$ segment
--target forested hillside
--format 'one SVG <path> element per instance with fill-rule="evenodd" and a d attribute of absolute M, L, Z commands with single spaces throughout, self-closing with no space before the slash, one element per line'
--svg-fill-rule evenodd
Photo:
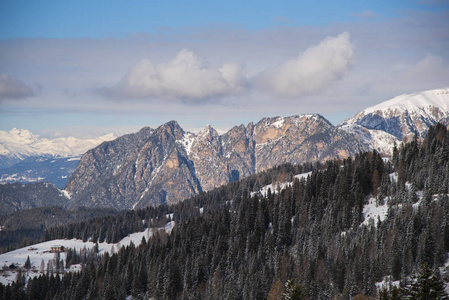
<path fill-rule="evenodd" d="M 0 216 L 0 254 L 17 248 L 26 246 L 44 240 L 46 231 L 50 228 L 57 226 L 67 226 L 72 223 L 77 223 L 99 217 L 118 214 L 118 211 L 111 209 L 103 209 L 81 208 L 71 211 L 59 206 L 53 207 L 43 207 L 30 209 Z"/>
<path fill-rule="evenodd" d="M 423 142 L 416 139 L 395 149 L 392 160 L 385 160 L 376 152 L 361 153 L 353 158 L 321 164 L 298 166 L 286 165 L 203 194 L 172 207 L 164 206 L 130 212 L 117 216 L 98 218 L 92 221 L 54 228 L 46 233 L 46 239 L 78 237 L 84 239 L 116 241 L 126 234 L 151 226 L 157 227 L 172 219 L 177 223 L 171 234 L 159 233 L 138 245 L 126 247 L 111 255 L 107 254 L 86 262 L 81 272 L 66 273 L 62 279 L 58 275 L 46 274 L 30 280 L 26 288 L 21 280 L 12 286 L 0 287 L 0 295 L 5 299 L 125 299 L 129 294 L 134 299 L 277 299 L 295 296 L 299 299 L 386 299 L 414 299 L 418 293 L 433 293 L 433 299 L 445 299 L 442 282 L 449 280 L 449 272 L 447 264 L 449 249 L 449 135 L 446 127 L 440 124 L 430 128 Z M 271 183 L 294 182 L 283 189 L 269 190 L 266 196 L 260 193 L 252 193 Z M 374 207 L 387 209 L 387 214 L 368 218 L 367 209 L 370 203 L 375 203 Z M 311 167 L 314 171 L 306 178 L 293 180 L 295 174 L 308 172 Z M 428 289 L 420 289 L 428 277 L 436 283 Z M 376 288 L 378 282 L 384 282 L 387 289 Z M 412 276 L 419 273 L 422 279 L 414 282 Z"/>

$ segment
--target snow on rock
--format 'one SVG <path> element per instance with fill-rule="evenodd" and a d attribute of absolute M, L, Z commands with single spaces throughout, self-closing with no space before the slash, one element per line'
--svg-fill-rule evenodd
<path fill-rule="evenodd" d="M 283 117 L 278 117 L 276 121 L 273 123 L 271 125 L 277 128 L 281 128 L 285 121 Z"/>
<path fill-rule="evenodd" d="M 187 156 L 189 156 L 191 151 L 191 147 L 196 138 L 195 134 L 191 133 L 185 133 L 182 139 L 178 141 L 177 142 L 181 144 L 184 148 L 187 154 Z"/>
<path fill-rule="evenodd" d="M 338 127 L 348 132 L 356 134 L 360 138 L 361 142 L 371 146 L 369 147 L 375 150 L 381 154 L 390 157 L 392 156 L 393 149 L 394 143 L 398 144 L 401 142 L 396 137 L 382 130 L 369 129 L 359 125 L 355 124 L 350 124 Z"/>

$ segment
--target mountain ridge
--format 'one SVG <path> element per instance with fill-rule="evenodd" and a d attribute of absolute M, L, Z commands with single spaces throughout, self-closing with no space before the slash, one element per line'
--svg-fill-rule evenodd
<path fill-rule="evenodd" d="M 264 118 L 255 124 L 251 122 L 246 125 L 235 126 L 221 136 L 212 126 L 207 125 L 197 134 L 185 132 L 176 121 L 171 121 L 153 130 L 149 129 L 148 135 L 137 143 L 133 142 L 134 136 L 122 137 L 110 142 L 106 142 L 86 153 L 81 159 L 77 169 L 69 180 L 66 189 L 72 196 L 72 207 L 85 205 L 97 207 L 102 206 L 118 208 L 140 208 L 148 205 L 171 204 L 197 194 L 267 169 L 280 164 L 322 161 L 334 158 L 344 158 L 368 150 L 368 146 L 360 142 L 355 134 L 340 129 L 334 126 L 319 114 Z M 125 148 L 120 148 L 124 139 L 128 139 Z"/>
<path fill-rule="evenodd" d="M 254 123 L 240 124 L 221 134 L 209 124 L 197 133 L 186 132 L 176 121 L 170 121 L 156 128 L 145 127 L 136 133 L 128 134 L 111 141 L 106 141 L 85 153 L 69 179 L 65 191 L 71 196 L 70 207 L 86 206 L 97 207 L 112 207 L 118 209 L 135 209 L 149 205 L 170 204 L 178 202 L 197 194 L 285 163 L 300 164 L 307 162 L 323 162 L 330 159 L 343 159 L 365 151 L 375 150 L 384 156 L 391 156 L 393 145 L 402 142 L 397 136 L 409 137 L 411 126 L 419 126 L 423 135 L 427 127 L 437 122 L 449 123 L 449 111 L 441 110 L 449 106 L 445 101 L 449 96 L 449 89 L 438 89 L 407 95 L 401 95 L 360 112 L 353 117 L 335 126 L 320 114 L 306 114 L 283 117 L 265 117 Z M 384 128 L 371 128 L 365 124 L 375 124 L 379 119 L 387 125 L 393 122 L 384 116 L 392 116 L 398 120 L 405 116 L 409 126 L 402 127 L 402 123 L 396 123 L 395 131 L 388 132 L 388 126 Z M 427 108 L 427 112 L 437 111 L 428 103 L 436 103 L 440 105 L 434 119 L 418 113 L 425 111 L 421 107 Z M 407 108 L 404 116 L 395 114 L 399 111 L 394 106 L 388 107 L 388 103 Z M 433 95 L 439 96 L 438 101 L 427 100 Z M 415 120 L 426 120 L 415 125 Z M 374 115 L 371 111 L 380 112 Z"/>

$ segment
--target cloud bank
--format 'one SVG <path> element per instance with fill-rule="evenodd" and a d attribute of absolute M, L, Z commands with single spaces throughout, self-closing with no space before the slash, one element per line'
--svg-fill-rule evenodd
<path fill-rule="evenodd" d="M 32 88 L 20 80 L 14 77 L 4 74 L 0 74 L 0 101 L 8 99 L 22 99 L 30 97 L 35 94 Z"/>
<path fill-rule="evenodd" d="M 278 97 L 289 98 L 319 92 L 342 77 L 348 70 L 354 55 L 354 47 L 351 42 L 349 34 L 345 32 L 337 36 L 326 38 L 317 45 L 309 48 L 304 51 L 295 59 L 287 61 L 271 69 L 262 70 L 252 77 L 248 78 L 244 76 L 241 64 L 235 63 L 225 63 L 219 68 L 210 67 L 202 61 L 192 52 L 185 49 L 178 52 L 175 58 L 167 63 L 155 65 L 148 59 L 141 60 L 128 71 L 117 85 L 103 89 L 104 94 L 111 98 L 152 98 L 178 100 L 188 103 L 199 103 L 229 96 L 241 95 L 252 91 L 265 90 Z"/>
<path fill-rule="evenodd" d="M 157 65 L 155 66 L 149 59 L 144 59 L 138 62 L 122 79 L 115 87 L 105 89 L 106 94 L 113 98 L 121 98 L 125 97 L 138 98 L 153 98 L 180 99 L 187 102 L 200 102 L 206 99 L 212 99 L 235 95 L 243 93 L 246 80 L 242 72 L 242 68 L 239 64 L 233 63 L 225 63 L 219 68 L 210 67 L 205 64 L 192 52 L 185 49 L 177 53 L 176 57 L 168 63 Z"/>
<path fill-rule="evenodd" d="M 329 37 L 319 43 L 321 44 L 309 48 L 303 52 L 295 59 L 286 62 L 279 66 L 261 73 L 256 80 L 257 84 L 278 96 L 288 98 L 297 97 L 306 94 L 317 93 L 339 79 L 347 72 L 354 56 L 354 47 L 350 40 L 350 35 L 346 32 L 335 37 Z"/>

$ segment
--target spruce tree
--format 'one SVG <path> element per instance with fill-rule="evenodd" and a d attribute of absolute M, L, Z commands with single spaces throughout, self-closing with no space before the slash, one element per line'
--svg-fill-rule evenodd
<path fill-rule="evenodd" d="M 411 283 L 406 285 L 401 291 L 404 299 L 423 300 L 449 300 L 449 295 L 445 291 L 445 287 L 443 281 L 431 272 L 430 267 L 426 264 L 424 264 L 421 269 L 420 274 L 414 277 Z"/>

